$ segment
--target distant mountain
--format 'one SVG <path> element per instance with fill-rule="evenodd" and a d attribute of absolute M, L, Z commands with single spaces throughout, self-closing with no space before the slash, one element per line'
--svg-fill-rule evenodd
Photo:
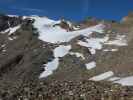
<path fill-rule="evenodd" d="M 89 18 L 79 23 L 75 23 L 62 19 L 56 21 L 46 17 L 32 16 L 1 15 L 0 16 L 0 99 L 3 100 L 132 100 L 129 98 L 133 98 L 133 51 L 133 13 L 131 13 L 122 19 L 121 22 L 102 20 L 98 20 L 94 18 Z"/>

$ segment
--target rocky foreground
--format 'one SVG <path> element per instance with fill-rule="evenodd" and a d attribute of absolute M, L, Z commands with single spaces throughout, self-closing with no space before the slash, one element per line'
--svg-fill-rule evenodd
<path fill-rule="evenodd" d="M 133 51 L 133 13 L 132 13 L 127 16 L 120 22 L 99 20 L 95 19 L 88 19 L 82 22 L 78 23 L 73 23 L 64 20 L 56 21 L 51 20 L 45 17 L 32 16 L 28 17 L 24 16 L 19 17 L 19 16 L 0 15 L 0 100 L 133 100 Z"/>
<path fill-rule="evenodd" d="M 51 83 L 43 82 L 38 82 L 37 84 L 33 83 L 28 84 L 24 84 L 20 87 L 16 88 L 17 89 L 13 91 L 7 90 L 0 90 L 0 95 L 1 93 L 0 99 L 3 100 L 133 100 L 133 88 L 131 87 L 123 87 L 117 84 L 114 84 L 102 82 L 96 82 L 85 80 L 83 80 L 79 82 L 65 81 L 55 81 Z"/>

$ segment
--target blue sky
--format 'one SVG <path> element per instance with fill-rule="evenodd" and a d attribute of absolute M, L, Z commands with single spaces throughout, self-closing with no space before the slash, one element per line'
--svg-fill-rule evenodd
<path fill-rule="evenodd" d="M 130 12 L 133 11 L 133 0 L 0 0 L 0 11 L 6 13 L 10 14 L 27 15 L 38 15 L 47 16 L 54 19 L 58 19 L 61 17 L 63 17 L 67 19 L 77 21 L 82 20 L 88 16 L 97 17 L 95 18 L 104 19 L 109 19 L 120 20 L 122 17 L 127 15 L 129 11 Z"/>

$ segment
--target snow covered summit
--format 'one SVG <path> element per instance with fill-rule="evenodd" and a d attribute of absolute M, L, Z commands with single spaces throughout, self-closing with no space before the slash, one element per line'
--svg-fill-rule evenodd
<path fill-rule="evenodd" d="M 36 27 L 39 33 L 39 39 L 40 39 L 47 42 L 54 43 L 68 42 L 74 38 L 80 35 L 89 35 L 93 32 L 102 32 L 104 27 L 105 26 L 101 24 L 94 26 L 84 29 L 75 31 L 69 31 L 68 33 L 68 31 L 64 29 L 59 26 L 55 25 L 58 24 L 61 22 L 60 20 L 58 21 L 51 20 L 45 17 L 33 17 L 31 18 L 35 19 L 34 25 L 35 29 Z"/>

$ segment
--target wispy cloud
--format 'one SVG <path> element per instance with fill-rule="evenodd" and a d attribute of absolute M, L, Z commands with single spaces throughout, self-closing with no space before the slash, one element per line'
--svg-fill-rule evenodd
<path fill-rule="evenodd" d="M 48 12 L 42 9 L 30 8 L 25 8 L 27 7 L 24 8 L 20 7 L 22 8 L 18 7 L 11 7 L 11 9 L 16 10 L 28 12 L 37 13 L 45 13 L 46 14 Z"/>
<path fill-rule="evenodd" d="M 36 12 L 46 12 L 44 10 L 40 9 L 28 8 L 19 8 L 19 9 L 24 11 L 28 11 L 33 12 L 31 11 Z"/>

